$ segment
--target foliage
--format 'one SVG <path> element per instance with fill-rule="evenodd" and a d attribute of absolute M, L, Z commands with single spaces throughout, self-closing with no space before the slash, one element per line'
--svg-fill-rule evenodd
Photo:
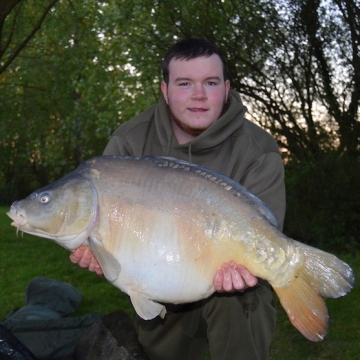
<path fill-rule="evenodd" d="M 206 38 L 218 45 L 227 56 L 229 73 L 232 86 L 240 92 L 249 105 L 251 116 L 278 139 L 280 146 L 287 151 L 288 156 L 304 161 L 314 163 L 321 152 L 337 148 L 351 156 L 358 156 L 360 131 L 359 122 L 360 79 L 359 57 L 360 25 L 358 21 L 360 9 L 355 1 L 288 0 L 284 1 L 245 1 L 247 2 L 202 0 L 196 2 L 185 0 L 180 3 L 173 0 L 133 0 L 127 9 L 125 18 L 118 27 L 131 29 L 124 40 L 128 49 L 126 53 L 127 59 L 139 72 L 139 78 L 144 87 L 148 86 L 159 57 L 176 39 L 196 36 Z M 140 45 L 145 43 L 147 47 L 139 52 Z M 121 10 L 123 3 L 118 3 Z"/>
<path fill-rule="evenodd" d="M 1 274 L 0 293 L 0 321 L 14 309 L 25 305 L 25 290 L 28 282 L 36 276 L 42 276 L 72 284 L 82 293 L 83 297 L 79 309 L 72 316 L 79 316 L 91 313 L 100 313 L 105 314 L 115 310 L 122 309 L 133 315 L 133 311 L 127 299 L 118 289 L 108 283 L 105 279 L 78 267 L 70 262 L 67 251 L 50 240 L 33 237 L 27 234 L 16 236 L 16 229 L 10 226 L 10 220 L 4 213 L 9 209 L 2 207 L 0 211 L 0 224 L 2 231 L 0 238 L 1 243 L 6 251 L 0 252 L 0 270 Z M 330 316 L 330 323 L 329 332 L 324 341 L 317 343 L 311 343 L 300 334 L 291 324 L 285 312 L 277 302 L 278 314 L 275 338 L 270 350 L 270 360 L 312 360 L 319 359 L 336 360 L 340 358 L 346 360 L 357 359 L 360 352 L 359 334 L 360 324 L 360 304 L 358 300 L 360 295 L 360 287 L 356 286 L 345 298 L 327 300 Z M 354 256 L 348 256 L 344 259 L 353 267 L 356 277 L 360 277 L 360 258 L 359 253 Z M 211 359 L 208 355 L 205 359 Z"/>
<path fill-rule="evenodd" d="M 314 165 L 293 161 L 287 165 L 287 209 L 284 233 L 311 245 L 332 251 L 343 252 L 356 252 L 360 247 L 360 166 L 360 162 L 342 156 L 337 152 L 328 152 Z"/>
<path fill-rule="evenodd" d="M 26 21 L 25 18 L 28 13 L 24 12 L 22 8 L 23 2 L 20 0 L 9 0 L 2 3 L 0 7 L 0 57 L 3 60 L 0 65 L 0 74 L 2 74 L 11 64 L 14 60 L 25 47 L 40 28 L 49 11 L 51 10 L 58 0 L 52 0 L 47 3 L 42 4 L 40 7 L 33 3 L 31 8 L 27 9 L 31 11 L 31 21 Z M 6 19 L 12 11 L 15 16 L 10 16 L 10 19 Z"/>
<path fill-rule="evenodd" d="M 114 63 L 119 39 L 112 43 L 103 39 L 100 25 L 104 18 L 101 4 L 94 4 L 91 8 L 66 1 L 60 1 L 50 14 L 33 40 L 13 62 L 11 67 L 0 78 L 0 87 L 7 90 L 0 92 L 0 122 L 2 130 L 0 137 L 1 153 L 1 173 L 3 200 L 7 202 L 26 195 L 36 187 L 43 186 L 71 170 L 86 158 L 101 154 L 109 136 L 119 123 L 121 117 L 129 118 L 142 110 L 142 99 L 135 99 L 136 90 L 131 90 L 131 81 L 136 88 L 136 78 L 119 62 Z M 33 16 L 35 17 L 40 7 L 39 2 L 23 1 L 21 10 L 10 14 L 19 21 L 23 21 L 25 29 L 29 27 Z M 28 14 L 27 18 L 21 17 L 22 13 Z M 136 102 L 140 107 L 134 106 Z M 150 105 L 150 99 L 146 98 Z"/>

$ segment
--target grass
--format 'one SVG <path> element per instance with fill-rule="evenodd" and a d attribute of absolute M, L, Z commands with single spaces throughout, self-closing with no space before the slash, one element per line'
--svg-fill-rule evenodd
<path fill-rule="evenodd" d="M 2 229 L 0 237 L 1 250 L 0 255 L 0 320 L 4 318 L 12 309 L 24 306 L 25 302 L 25 293 L 26 287 L 30 280 L 37 276 L 42 276 L 60 281 L 69 283 L 78 289 L 83 295 L 80 306 L 74 316 L 83 315 L 91 312 L 104 314 L 122 308 L 132 315 L 132 308 L 124 294 L 106 281 L 103 277 L 98 276 L 71 263 L 69 259 L 70 252 L 50 240 L 20 233 L 16 236 L 16 228 L 10 226 L 12 220 L 5 215 L 9 208 L 0 207 L 0 228 Z"/>
<path fill-rule="evenodd" d="M 124 295 L 119 290 L 108 283 L 103 277 L 99 277 L 71 263 L 68 257 L 70 252 L 49 240 L 35 237 L 25 234 L 16 236 L 16 229 L 10 226 L 11 221 L 6 215 L 8 208 L 0 207 L 0 224 L 2 231 L 0 237 L 1 250 L 0 255 L 0 320 L 15 308 L 22 307 L 25 303 L 25 290 L 29 281 L 37 276 L 43 276 L 61 281 L 70 283 L 83 293 L 83 298 L 79 308 L 73 316 L 78 316 L 90 313 L 100 313 L 104 314 L 120 308 L 125 310 L 132 315 L 132 308 Z M 278 304 L 278 323 L 274 341 L 271 348 L 271 360 L 348 360 L 360 359 L 360 286 L 356 286 L 345 298 L 327 300 L 330 317 L 329 333 L 323 342 L 313 343 L 304 338 L 291 324 L 282 308 Z M 351 265 L 355 272 L 355 277 L 360 278 L 360 254 L 355 257 L 340 256 Z"/>

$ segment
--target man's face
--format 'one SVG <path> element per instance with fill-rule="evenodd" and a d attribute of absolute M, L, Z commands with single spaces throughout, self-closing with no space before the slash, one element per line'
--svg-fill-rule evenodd
<path fill-rule="evenodd" d="M 182 133 L 187 136 L 187 140 L 197 136 L 205 130 L 220 117 L 223 107 L 227 100 L 230 87 L 230 81 L 224 80 L 222 63 L 218 55 L 215 54 L 209 57 L 201 57 L 189 60 L 171 59 L 169 66 L 169 83 L 162 82 L 161 87 L 165 99 L 170 108 L 172 116 L 172 123 L 175 134 Z"/>

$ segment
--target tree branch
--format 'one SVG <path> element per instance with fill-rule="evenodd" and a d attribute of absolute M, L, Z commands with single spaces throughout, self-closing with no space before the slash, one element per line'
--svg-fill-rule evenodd
<path fill-rule="evenodd" d="M 1 55 L 3 51 L 2 42 L 2 36 L 3 28 L 5 21 L 6 18 L 9 14 L 14 8 L 21 0 L 10 0 L 8 1 L 4 1 L 0 3 L 0 55 Z"/>
<path fill-rule="evenodd" d="M 39 20 L 32 30 L 28 35 L 7 60 L 1 68 L 0 66 L 0 75 L 4 72 L 19 54 L 25 47 L 40 28 L 46 16 L 50 10 L 56 3 L 59 0 L 52 0 L 48 6 L 45 9 Z M 15 1 L 19 2 L 22 0 L 17 0 Z"/>

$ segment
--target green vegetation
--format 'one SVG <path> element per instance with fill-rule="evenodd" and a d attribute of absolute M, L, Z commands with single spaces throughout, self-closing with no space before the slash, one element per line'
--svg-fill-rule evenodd
<path fill-rule="evenodd" d="M 121 308 L 132 314 L 132 308 L 124 295 L 116 288 L 109 284 L 106 280 L 78 267 L 70 262 L 68 258 L 69 252 L 50 240 L 38 238 L 25 234 L 16 236 L 16 229 L 10 226 L 11 221 L 6 215 L 8 208 L 0 207 L 0 224 L 2 231 L 0 239 L 2 247 L 0 262 L 1 281 L 0 286 L 0 319 L 4 318 L 13 309 L 23 306 L 25 301 L 25 290 L 29 281 L 36 276 L 42 276 L 70 283 L 83 293 L 83 300 L 78 310 L 74 315 L 83 315 L 89 313 L 106 313 Z M 323 342 L 313 343 L 304 338 L 291 324 L 284 311 L 279 304 L 277 329 L 274 342 L 271 349 L 271 360 L 317 360 L 360 359 L 360 304 L 358 300 L 360 296 L 360 287 L 356 286 L 345 298 L 327 300 L 330 316 L 330 322 L 329 333 Z M 360 256 L 340 256 L 354 268 L 356 278 L 360 278 Z"/>
<path fill-rule="evenodd" d="M 353 255 L 360 251 L 360 186 L 360 162 L 339 156 L 336 152 L 328 152 L 315 164 L 291 162 L 285 165 L 287 200 L 287 207 L 284 231 L 288 236 L 308 244 L 331 252 L 344 253 Z"/>
<path fill-rule="evenodd" d="M 14 309 L 25 305 L 25 290 L 29 281 L 38 275 L 69 283 L 82 292 L 83 298 L 80 306 L 75 315 L 83 315 L 89 313 L 107 313 L 120 308 L 127 310 L 132 313 L 130 304 L 123 293 L 109 283 L 102 277 L 98 276 L 71 263 L 69 259 L 70 252 L 50 240 L 20 233 L 16 234 L 16 229 L 10 225 L 12 220 L 5 215 L 9 208 L 0 207 L 0 225 L 2 229 L 0 240 L 2 247 L 0 258 L 0 271 L 1 275 L 0 290 L 0 320 Z"/>

